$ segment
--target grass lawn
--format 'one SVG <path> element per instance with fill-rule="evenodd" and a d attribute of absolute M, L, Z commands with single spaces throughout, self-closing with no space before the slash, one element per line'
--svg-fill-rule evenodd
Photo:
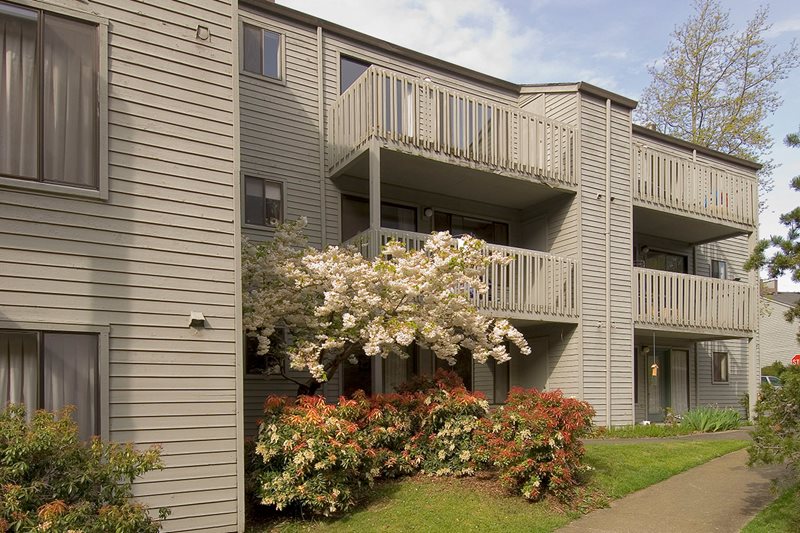
<path fill-rule="evenodd" d="M 798 497 L 800 497 L 800 483 L 791 488 L 784 491 L 781 496 L 757 515 L 742 531 L 742 533 L 785 532 L 800 531 L 800 510 L 798 507 Z"/>
<path fill-rule="evenodd" d="M 418 476 L 376 485 L 368 502 L 342 518 L 316 521 L 289 519 L 247 529 L 253 533 L 268 531 L 293 532 L 306 531 L 323 532 L 364 531 L 452 531 L 545 532 L 555 530 L 578 516 L 580 511 L 567 509 L 550 501 L 530 503 L 519 497 L 509 496 L 491 480 L 470 478 L 464 479 L 447 479 Z M 578 507 L 588 509 L 658 482 L 714 458 L 745 447 L 747 441 L 686 441 L 587 446 L 587 463 L 595 468 L 589 479 L 584 500 Z"/>
<path fill-rule="evenodd" d="M 686 435 L 693 433 L 692 429 L 679 425 L 662 425 L 658 424 L 646 425 L 639 425 L 621 426 L 608 428 L 598 427 L 595 434 L 591 437 L 604 439 L 607 438 L 647 438 L 668 437 Z"/>

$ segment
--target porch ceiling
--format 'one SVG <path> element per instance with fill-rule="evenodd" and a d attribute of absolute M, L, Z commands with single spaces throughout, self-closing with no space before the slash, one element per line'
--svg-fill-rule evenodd
<path fill-rule="evenodd" d="M 742 226 L 738 226 L 732 223 L 728 225 L 710 221 L 688 215 L 680 215 L 664 211 L 634 205 L 633 211 L 634 231 L 668 239 L 674 239 L 676 235 L 680 235 L 682 241 L 692 244 L 696 244 L 718 240 L 747 233 L 747 229 Z"/>
<path fill-rule="evenodd" d="M 665 328 L 643 328 L 635 325 L 634 330 L 635 337 L 642 337 L 648 339 L 652 339 L 654 334 L 658 345 L 659 339 L 676 339 L 701 342 L 706 341 L 738 339 L 747 339 L 752 338 L 753 334 L 744 332 L 735 332 L 695 328 L 688 328 L 682 329 L 663 327 Z"/>
<path fill-rule="evenodd" d="M 433 160 L 423 157 L 387 149 L 381 149 L 381 182 L 406 188 L 455 197 L 463 198 L 515 209 L 524 209 L 557 196 L 571 194 L 563 189 L 553 188 L 547 185 L 529 180 Z M 369 179 L 368 154 L 365 152 L 358 156 L 332 179 L 336 182 L 344 175 Z"/>

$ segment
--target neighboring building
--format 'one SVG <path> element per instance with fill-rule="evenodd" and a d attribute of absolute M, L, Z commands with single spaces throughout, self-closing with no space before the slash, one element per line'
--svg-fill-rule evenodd
<path fill-rule="evenodd" d="M 758 325 L 756 278 L 740 268 L 754 243 L 757 220 L 757 165 L 632 125 L 631 112 L 637 102 L 585 83 L 520 85 L 486 76 L 269 2 L 254 0 L 239 4 L 244 38 L 240 69 L 243 233 L 256 240 L 272 236 L 271 218 L 309 218 L 308 234 L 314 246 L 354 242 L 370 255 L 390 236 L 417 246 L 433 229 L 474 234 L 515 259 L 509 266 L 486 272 L 491 292 L 475 303 L 488 314 L 510 318 L 526 336 L 535 353 L 529 357 L 516 357 L 507 365 L 479 365 L 466 357 L 455 367 L 471 388 L 485 393 L 491 402 L 501 403 L 512 385 L 557 389 L 593 403 L 598 423 L 616 425 L 663 418 L 665 406 L 682 413 L 692 406 L 711 403 L 738 408 L 741 395 L 755 387 L 759 368 L 754 340 Z M 414 372 L 431 372 L 440 362 L 420 348 L 408 362 L 376 358 L 345 366 L 323 389 L 329 400 L 360 387 L 370 392 L 389 391 Z M 245 432 L 254 433 L 264 397 L 270 393 L 296 393 L 294 382 L 259 374 L 257 368 L 245 377 Z M 248 370 L 257 367 L 257 357 L 249 357 Z"/>
<path fill-rule="evenodd" d="M 82 435 L 98 434 L 116 441 L 161 445 L 166 469 L 150 473 L 134 485 L 134 496 L 150 506 L 170 506 L 172 513 L 164 528 L 169 531 L 243 531 L 242 435 L 237 400 L 242 385 L 237 356 L 238 324 L 236 191 L 237 185 L 235 58 L 237 7 L 226 1 L 110 0 L 0 0 L 0 389 L 0 408 L 9 400 L 47 409 L 75 403 Z M 205 314 L 205 327 L 189 328 L 192 311 Z"/>
<path fill-rule="evenodd" d="M 796 321 L 790 322 L 786 320 L 785 313 L 800 301 L 800 293 L 794 292 L 778 292 L 777 287 L 777 280 L 770 280 L 762 283 L 762 290 L 760 314 L 760 363 L 762 368 L 778 361 L 788 366 L 795 355 L 800 354 L 800 341 L 797 336 L 800 330 Z"/>
<path fill-rule="evenodd" d="M 317 246 L 351 241 L 372 255 L 383 240 L 395 236 L 416 247 L 433 229 L 474 234 L 515 259 L 510 265 L 486 271 L 490 292 L 474 303 L 486 313 L 510 318 L 528 339 L 535 353 L 503 365 L 480 365 L 465 357 L 456 367 L 470 388 L 501 404 L 512 385 L 557 389 L 592 403 L 598 424 L 617 425 L 661 418 L 667 405 L 678 412 L 706 402 L 736 407 L 744 391 L 755 397 L 759 364 L 755 347 L 758 323 L 756 278 L 740 269 L 754 243 L 758 203 L 756 165 L 632 125 L 634 101 L 586 83 L 518 85 L 444 62 L 268 2 L 133 0 L 0 0 L 1 47 L 0 105 L 0 405 L 12 401 L 46 409 L 76 403 L 82 434 L 163 447 L 166 470 L 149 474 L 135 484 L 134 494 L 148 505 L 172 508 L 166 531 L 242 531 L 244 527 L 243 437 L 254 432 L 267 393 L 294 393 L 296 384 L 258 373 L 259 360 L 245 357 L 239 300 L 239 235 L 268 240 L 274 220 L 307 216 L 310 241 Z M 441 363 L 421 348 L 407 362 L 376 358 L 345 366 L 323 389 L 329 400 L 356 388 L 386 392 L 415 372 L 431 372 Z"/>

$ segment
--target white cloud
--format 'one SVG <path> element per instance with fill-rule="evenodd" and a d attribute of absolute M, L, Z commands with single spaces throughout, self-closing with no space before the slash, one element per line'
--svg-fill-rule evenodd
<path fill-rule="evenodd" d="M 510 81 L 531 83 L 586 80 L 593 82 L 601 81 L 609 88 L 607 82 L 615 84 L 607 74 L 590 68 L 576 69 L 574 63 L 561 55 L 557 41 L 548 37 L 545 30 L 538 28 L 519 18 L 518 13 L 509 11 L 499 0 L 440 0 L 433 2 L 421 0 L 374 0 L 367 2 L 360 0 L 282 0 L 282 4 L 406 47 Z"/>
<path fill-rule="evenodd" d="M 794 18 L 792 19 L 785 19 L 777 22 L 764 34 L 769 38 L 774 38 L 786 33 L 800 33 L 800 18 Z"/>

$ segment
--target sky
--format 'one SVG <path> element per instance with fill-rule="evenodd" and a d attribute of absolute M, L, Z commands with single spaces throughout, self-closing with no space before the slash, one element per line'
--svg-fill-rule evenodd
<path fill-rule="evenodd" d="M 303 0 L 277 0 L 282 4 L 406 47 L 517 83 L 536 83 L 585 81 L 637 100 L 651 79 L 646 69 L 663 56 L 673 30 L 692 15 L 692 0 Z M 800 194 L 790 190 L 788 184 L 792 176 L 800 174 L 800 148 L 787 148 L 782 142 L 785 135 L 800 129 L 800 68 L 776 86 L 784 104 L 769 120 L 775 143 L 771 156 L 779 166 L 773 174 L 775 188 L 766 198 L 767 207 L 760 217 L 760 236 L 786 234 L 777 217 L 800 204 Z M 769 20 L 773 25 L 767 37 L 778 51 L 786 49 L 794 38 L 800 41 L 800 1 L 774 0 L 761 3 L 750 0 L 721 0 L 735 27 L 740 29 L 762 3 L 770 8 Z M 779 280 L 779 290 L 800 291 L 800 285 L 785 277 Z"/>

